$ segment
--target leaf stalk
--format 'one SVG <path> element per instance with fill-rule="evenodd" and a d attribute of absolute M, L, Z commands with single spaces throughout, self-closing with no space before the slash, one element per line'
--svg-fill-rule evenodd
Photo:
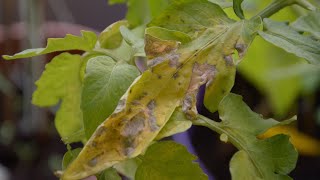
<path fill-rule="evenodd" d="M 307 0 L 275 0 L 264 9 L 252 18 L 259 16 L 263 19 L 263 18 L 267 18 L 276 13 L 280 10 L 288 6 L 290 6 L 294 4 L 296 4 L 308 10 L 315 11 L 317 8 Z"/>
<path fill-rule="evenodd" d="M 236 137 L 235 137 L 227 131 L 223 129 L 219 123 L 212 120 L 204 116 L 200 115 L 198 115 L 198 119 L 192 121 L 193 125 L 202 126 L 206 127 L 216 132 L 221 135 L 222 134 L 226 134 L 228 137 L 228 141 L 232 144 L 238 149 L 245 149 L 241 143 L 241 142 L 238 141 Z"/>

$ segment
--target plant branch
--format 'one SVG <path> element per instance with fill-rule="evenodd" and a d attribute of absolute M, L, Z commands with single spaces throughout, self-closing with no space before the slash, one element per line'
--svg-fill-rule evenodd
<path fill-rule="evenodd" d="M 206 127 L 216 132 L 221 135 L 222 134 L 223 134 L 227 135 L 228 139 L 228 141 L 232 143 L 237 149 L 245 149 L 245 147 L 243 147 L 242 143 L 238 141 L 239 140 L 227 131 L 222 128 L 220 124 L 204 116 L 200 115 L 198 115 L 198 119 L 192 121 L 193 125 L 202 126 Z"/>
<path fill-rule="evenodd" d="M 313 11 L 315 11 L 317 8 L 312 4 L 309 1 L 305 0 L 275 0 L 264 9 L 252 18 L 259 16 L 263 19 L 263 18 L 267 18 L 276 13 L 280 10 L 286 7 L 291 5 L 296 4 L 306 9 Z"/>
<path fill-rule="evenodd" d="M 256 15 L 254 17 L 260 16 L 263 20 L 263 18 L 267 18 L 276 13 L 280 10 L 288 6 L 295 4 L 295 1 L 297 0 L 275 0 L 264 9 Z"/>

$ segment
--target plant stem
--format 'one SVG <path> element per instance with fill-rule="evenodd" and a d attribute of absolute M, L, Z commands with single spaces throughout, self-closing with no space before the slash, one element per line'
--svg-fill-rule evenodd
<path fill-rule="evenodd" d="M 224 134 L 228 136 L 228 141 L 233 144 L 236 148 L 240 150 L 241 149 L 245 149 L 245 148 L 239 140 L 232 134 L 227 131 L 221 127 L 220 123 L 214 121 L 204 116 L 200 115 L 198 115 L 198 119 L 192 121 L 193 125 L 203 126 L 208 128 L 216 132 L 221 135 L 222 134 Z"/>
<path fill-rule="evenodd" d="M 275 0 L 264 9 L 256 15 L 254 17 L 260 16 L 262 19 L 265 18 L 269 17 L 277 12 L 287 6 L 289 6 L 295 3 L 297 1 L 295 0 Z"/>
<path fill-rule="evenodd" d="M 296 4 L 306 9 L 313 11 L 315 11 L 317 8 L 312 4 L 309 1 L 305 0 L 275 0 L 264 9 L 252 18 L 259 16 L 263 19 L 263 18 L 267 18 L 276 13 L 280 10 L 286 7 L 291 5 Z"/>

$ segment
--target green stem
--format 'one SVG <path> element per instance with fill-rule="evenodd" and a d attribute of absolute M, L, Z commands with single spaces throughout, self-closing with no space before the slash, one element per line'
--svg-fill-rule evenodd
<path fill-rule="evenodd" d="M 263 20 L 263 18 L 267 18 L 274 14 L 280 10 L 295 3 L 297 1 L 295 0 L 275 0 L 270 4 L 268 6 L 255 16 L 254 17 L 260 16 Z"/>
<path fill-rule="evenodd" d="M 251 155 L 250 151 L 249 151 L 247 146 L 246 148 L 246 144 L 245 142 L 241 142 L 241 138 L 237 137 L 237 135 L 227 130 L 223 129 L 221 124 L 210 119 L 204 116 L 200 115 L 198 115 L 198 119 L 193 121 L 192 120 L 193 125 L 203 126 L 208 128 L 220 134 L 224 134 L 227 135 L 228 139 L 228 141 L 234 145 L 237 149 L 245 151 L 252 160 L 252 162 L 257 170 L 261 176 L 261 178 L 263 174 L 262 171 L 257 164 L 258 164 Z"/>
<path fill-rule="evenodd" d="M 296 4 L 306 9 L 313 11 L 315 11 L 317 8 L 312 4 L 309 1 L 305 0 L 275 0 L 264 9 L 252 18 L 254 18 L 260 16 L 263 20 L 263 18 L 267 18 L 276 13 L 280 10 L 286 7 L 291 5 Z"/>
<path fill-rule="evenodd" d="M 245 149 L 245 148 L 242 144 L 242 143 L 238 141 L 239 140 L 227 131 L 221 127 L 220 123 L 218 123 L 204 116 L 200 115 L 198 115 L 198 119 L 193 121 L 192 120 L 193 125 L 202 126 L 206 127 L 218 133 L 219 134 L 226 134 L 228 137 L 228 141 L 233 144 L 236 148 L 240 150 L 241 149 Z"/>

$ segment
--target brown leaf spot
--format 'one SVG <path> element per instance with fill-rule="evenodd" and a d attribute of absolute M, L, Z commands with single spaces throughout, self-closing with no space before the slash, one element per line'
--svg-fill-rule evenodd
<path fill-rule="evenodd" d="M 140 112 L 131 119 L 126 122 L 122 130 L 121 131 L 121 135 L 126 137 L 130 137 L 135 136 L 141 132 L 144 128 L 145 127 L 145 123 L 144 122 L 146 117 L 145 116 L 143 112 Z"/>
<path fill-rule="evenodd" d="M 101 136 L 102 134 L 106 134 L 104 133 L 108 130 L 107 129 L 106 127 L 102 125 L 103 126 L 99 126 L 94 135 L 97 137 Z"/>
<path fill-rule="evenodd" d="M 227 55 L 229 56 L 224 56 L 224 59 L 226 63 L 226 65 L 231 66 L 233 65 L 233 60 L 232 55 Z"/>
<path fill-rule="evenodd" d="M 238 52 L 240 58 L 242 58 L 244 55 L 246 48 L 247 48 L 245 44 L 239 44 L 239 43 L 235 45 L 235 48 Z"/>

